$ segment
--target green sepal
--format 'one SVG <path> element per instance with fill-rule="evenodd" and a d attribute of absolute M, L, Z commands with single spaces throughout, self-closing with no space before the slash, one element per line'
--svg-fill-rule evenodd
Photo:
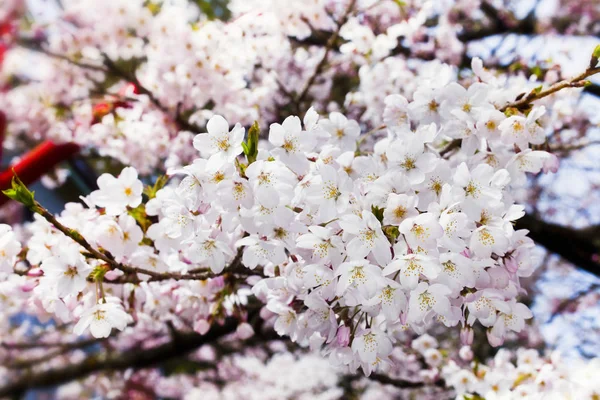
<path fill-rule="evenodd" d="M 11 188 L 2 191 L 3 194 L 9 198 L 23 204 L 28 208 L 32 210 L 35 208 L 36 204 L 34 198 L 34 192 L 29 190 L 25 185 L 18 177 L 13 169 L 14 175 L 11 182 Z"/>

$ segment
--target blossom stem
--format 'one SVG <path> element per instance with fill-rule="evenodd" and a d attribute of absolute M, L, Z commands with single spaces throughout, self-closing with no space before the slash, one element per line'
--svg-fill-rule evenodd
<path fill-rule="evenodd" d="M 360 147 L 364 142 L 365 140 L 374 134 L 382 130 L 387 128 L 387 125 L 384 124 L 375 128 L 374 128 L 360 137 L 357 141 L 356 147 L 356 151 L 360 153 Z"/>
<path fill-rule="evenodd" d="M 336 28 L 332 35 L 329 38 L 325 46 L 325 50 L 323 55 L 316 67 L 313 73 L 308 80 L 297 98 L 295 102 L 298 108 L 300 108 L 300 104 L 306 97 L 310 89 L 318 76 L 323 70 L 326 64 L 330 52 L 333 48 L 339 36 L 341 28 L 347 21 L 351 14 L 357 0 L 351 0 L 343 15 L 336 23 Z"/>
<path fill-rule="evenodd" d="M 32 207 L 32 211 L 39 214 L 57 229 L 83 247 L 87 252 L 89 257 L 103 261 L 109 265 L 114 269 L 120 270 L 130 276 L 123 280 L 106 281 L 110 283 L 139 283 L 138 273 L 150 276 L 150 281 L 160 281 L 172 279 L 177 280 L 204 280 L 214 276 L 214 274 L 192 274 L 170 273 L 161 273 L 137 267 L 133 267 L 117 262 L 113 256 L 108 252 L 95 249 L 80 233 L 73 229 L 66 227 L 57 220 L 55 216 L 42 206 L 39 202 L 35 201 L 35 205 Z M 241 250 L 231 262 L 229 267 L 233 269 L 238 266 L 241 266 L 241 259 L 242 253 Z"/>
<path fill-rule="evenodd" d="M 544 90 L 540 90 L 534 89 L 520 99 L 508 104 L 499 110 L 503 112 L 511 108 L 515 108 L 519 110 L 527 108 L 533 101 L 541 99 L 559 91 L 565 88 L 578 88 L 587 86 L 590 82 L 585 79 L 595 74 L 600 72 L 600 67 L 596 67 L 594 68 L 589 68 L 580 74 L 574 77 L 556 83 Z"/>
<path fill-rule="evenodd" d="M 600 67 L 596 67 L 594 68 L 589 68 L 577 76 L 558 82 L 543 90 L 534 89 L 524 96 L 513 102 L 507 104 L 499 109 L 502 113 L 512 108 L 521 111 L 526 109 L 532 102 L 548 96 L 566 88 L 579 88 L 588 86 L 591 83 L 585 79 L 600 72 Z M 440 156 L 445 158 L 454 150 L 460 148 L 462 141 L 461 139 L 454 139 L 439 151 Z"/>

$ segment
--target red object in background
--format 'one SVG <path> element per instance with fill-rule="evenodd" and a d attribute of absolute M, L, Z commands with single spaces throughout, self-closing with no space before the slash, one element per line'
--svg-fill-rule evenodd
<path fill-rule="evenodd" d="M 0 112 L 0 160 L 2 159 L 3 149 L 3 145 L 2 147 L 7 126 L 7 120 L 5 115 L 1 110 Z M 1 60 L 1 54 L 0 56 L 0 62 Z"/>
<path fill-rule="evenodd" d="M 0 21 L 0 68 L 4 60 L 4 56 L 10 45 L 13 41 L 17 31 L 16 28 L 16 24 L 11 21 L 12 20 L 3 21 L 5 22 Z"/>
<path fill-rule="evenodd" d="M 26 186 L 36 181 L 44 175 L 51 171 L 57 164 L 68 159 L 79 151 L 79 147 L 76 143 L 56 144 L 50 141 L 46 141 L 39 145 L 29 152 L 24 155 L 17 163 L 12 165 L 7 169 L 0 173 L 0 190 L 4 190 L 10 187 L 14 172 L 22 181 Z M 9 200 L 5 195 L 0 194 L 0 206 Z M 3 128 L 2 137 L 4 132 Z"/>
<path fill-rule="evenodd" d="M 4 43 L 0 42 L 0 68 L 2 65 L 4 60 L 4 56 L 7 49 L 8 48 Z"/>
<path fill-rule="evenodd" d="M 76 143 L 56 144 L 50 141 L 45 141 L 24 155 L 19 161 L 0 173 L 0 190 L 4 190 L 10 187 L 12 179 L 15 173 L 27 185 L 33 183 L 52 170 L 57 164 L 68 159 L 79 151 L 79 147 Z M 0 67 L 1 69 L 5 54 L 13 42 L 16 36 L 18 28 L 17 24 L 11 19 L 16 16 L 10 14 L 7 19 L 0 22 Z M 0 161 L 2 158 L 3 146 L 7 125 L 7 119 L 4 113 L 0 110 Z M 0 206 L 10 200 L 0 192 Z M 138 89 L 134 87 L 134 91 Z"/>

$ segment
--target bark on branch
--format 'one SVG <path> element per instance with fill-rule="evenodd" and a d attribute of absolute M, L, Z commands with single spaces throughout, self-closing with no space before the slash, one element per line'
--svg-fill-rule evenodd
<path fill-rule="evenodd" d="M 516 221 L 515 229 L 525 229 L 529 230 L 529 237 L 552 253 L 560 255 L 563 259 L 588 272 L 600 277 L 600 264 L 599 260 L 600 250 L 600 226 L 595 226 L 581 230 L 546 222 L 539 218 L 529 214 Z"/>
<path fill-rule="evenodd" d="M 225 321 L 224 325 L 214 325 L 204 336 L 193 332 L 189 333 L 178 332 L 171 341 L 157 347 L 143 350 L 128 351 L 107 355 L 92 356 L 81 362 L 57 369 L 52 369 L 39 373 L 23 375 L 18 379 L 0 388 L 0 398 L 9 396 L 18 397 L 28 390 L 36 388 L 41 388 L 55 386 L 85 377 L 93 373 L 104 371 L 121 371 L 131 368 L 137 369 L 150 367 L 174 358 L 182 356 L 206 344 L 212 343 L 235 331 L 238 321 L 232 318 Z"/>

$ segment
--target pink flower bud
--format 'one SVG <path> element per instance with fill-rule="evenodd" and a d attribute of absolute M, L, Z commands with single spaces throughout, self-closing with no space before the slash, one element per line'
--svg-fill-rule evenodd
<path fill-rule="evenodd" d="M 473 359 L 474 355 L 472 350 L 470 346 L 462 346 L 459 351 L 459 357 L 464 361 L 470 361 Z"/>
<path fill-rule="evenodd" d="M 553 154 L 550 154 L 550 157 L 544 162 L 543 167 L 543 172 L 546 173 L 550 172 L 555 173 L 558 171 L 559 165 L 559 160 L 557 156 Z"/>
<path fill-rule="evenodd" d="M 472 344 L 474 340 L 474 331 L 471 326 L 467 325 L 461 329 L 460 334 L 460 340 L 462 344 L 468 346 L 472 345 Z"/>
<path fill-rule="evenodd" d="M 202 335 L 206 334 L 209 330 L 210 328 L 210 324 L 207 320 L 203 319 L 199 319 L 194 325 L 194 331 Z"/>
<path fill-rule="evenodd" d="M 337 340 L 337 344 L 342 347 L 346 347 L 349 345 L 350 339 L 350 328 L 345 326 L 342 326 L 338 328 L 336 336 Z"/>
<path fill-rule="evenodd" d="M 210 280 L 210 287 L 213 289 L 221 289 L 225 286 L 224 277 L 222 276 L 218 276 Z"/>
<path fill-rule="evenodd" d="M 465 248 L 460 254 L 467 258 L 471 258 L 471 253 L 469 249 Z"/>
<path fill-rule="evenodd" d="M 121 270 L 114 269 L 105 273 L 104 277 L 108 280 L 111 281 L 116 279 L 124 274 Z"/>
<path fill-rule="evenodd" d="M 259 314 L 260 316 L 263 320 L 267 320 L 271 318 L 276 314 L 271 311 L 266 307 L 262 307 L 260 310 Z"/>
<path fill-rule="evenodd" d="M 32 268 L 27 272 L 27 276 L 32 277 L 39 277 L 44 275 L 44 271 L 40 268 Z"/>
<path fill-rule="evenodd" d="M 498 337 L 494 336 L 491 332 L 491 329 L 488 329 L 486 333 L 487 334 L 487 338 L 489 343 L 492 347 L 496 347 L 501 346 L 504 342 L 504 338 L 502 337 Z"/>
<path fill-rule="evenodd" d="M 38 281 L 36 280 L 28 280 L 26 283 L 21 286 L 21 290 L 24 292 L 29 292 L 33 290 L 38 284 Z"/>
<path fill-rule="evenodd" d="M 243 340 L 247 339 L 253 336 L 254 335 L 254 331 L 251 325 L 246 322 L 239 324 L 236 330 L 236 333 L 239 338 Z"/>

